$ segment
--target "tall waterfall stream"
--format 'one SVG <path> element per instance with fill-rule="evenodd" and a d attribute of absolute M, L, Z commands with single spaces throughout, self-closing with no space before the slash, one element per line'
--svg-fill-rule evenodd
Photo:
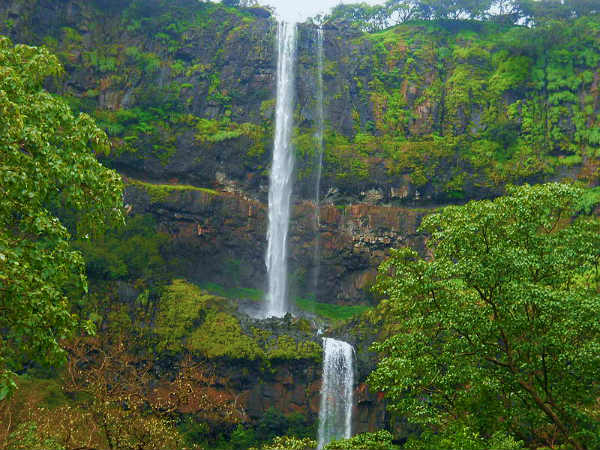
<path fill-rule="evenodd" d="M 295 68 L 297 26 L 293 23 L 279 22 L 278 27 L 278 44 L 277 89 L 275 134 L 272 165 L 270 175 L 270 184 L 268 200 L 268 215 L 269 219 L 267 237 L 268 242 L 266 258 L 266 262 L 268 277 L 268 291 L 266 301 L 266 317 L 282 317 L 288 312 L 287 297 L 287 247 L 290 212 L 290 203 L 292 188 L 292 178 L 294 162 L 293 149 L 291 139 L 293 127 Z"/>

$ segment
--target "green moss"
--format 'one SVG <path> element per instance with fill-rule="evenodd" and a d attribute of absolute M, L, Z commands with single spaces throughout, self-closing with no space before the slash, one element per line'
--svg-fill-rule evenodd
<path fill-rule="evenodd" d="M 254 360 L 264 358 L 264 352 L 259 346 L 255 340 L 243 333 L 240 325 L 238 319 L 227 313 L 221 312 L 209 311 L 203 324 L 192 332 L 187 342 L 186 347 L 193 352 L 197 352 L 208 358 L 216 358 L 225 357 L 235 359 L 245 359 Z"/>
<path fill-rule="evenodd" d="M 325 318 L 335 320 L 345 320 L 357 315 L 361 314 L 370 309 L 368 306 L 362 305 L 345 306 L 319 302 L 311 299 L 296 299 L 295 301 L 297 306 L 302 310 L 313 313 Z"/>
<path fill-rule="evenodd" d="M 297 341 L 293 338 L 287 335 L 283 335 L 269 342 L 267 349 L 267 357 L 272 360 L 312 359 L 319 362 L 322 358 L 322 347 L 313 341 Z"/>
<path fill-rule="evenodd" d="M 154 331 L 159 339 L 157 346 L 158 351 L 168 351 L 177 352 L 183 350 L 183 342 L 193 327 L 210 316 L 214 314 L 214 308 L 224 308 L 224 299 L 208 294 L 192 284 L 180 279 L 176 279 L 170 285 L 165 288 L 160 300 L 156 315 Z M 188 345 L 193 345 L 189 343 L 194 341 L 193 334 L 188 340 Z"/>
<path fill-rule="evenodd" d="M 180 191 L 197 191 L 212 195 L 220 195 L 219 192 L 212 189 L 198 187 L 189 185 L 169 184 L 156 184 L 133 179 L 128 179 L 128 184 L 137 186 L 143 189 L 149 194 L 152 202 L 166 201 L 172 193 Z"/>
<path fill-rule="evenodd" d="M 534 176 L 542 178 L 553 173 L 557 165 L 575 165 L 600 148 L 600 131 L 595 113 L 598 94 L 592 93 L 593 73 L 589 70 L 600 58 L 600 49 L 595 41 L 600 24 L 597 18 L 588 17 L 572 21 L 556 22 L 533 28 L 504 26 L 490 23 L 463 24 L 459 27 L 449 27 L 437 22 L 411 22 L 377 33 L 365 34 L 353 41 L 361 71 L 370 75 L 353 81 L 361 99 L 368 99 L 372 121 L 366 120 L 355 124 L 355 136 L 326 136 L 328 174 L 343 188 L 345 179 L 363 181 L 377 172 L 377 165 L 383 161 L 389 176 L 409 175 L 412 183 L 418 187 L 429 185 L 444 200 L 460 200 L 469 196 L 465 188 L 473 185 L 495 190 L 497 186 Z M 338 91 L 340 101 L 345 97 Z"/>
<path fill-rule="evenodd" d="M 154 331 L 158 339 L 157 351 L 180 352 L 185 349 L 207 358 L 225 358 L 268 361 L 279 360 L 312 359 L 320 362 L 322 350 L 318 344 L 309 340 L 299 340 L 287 335 L 273 337 L 270 331 L 254 327 L 250 334 L 245 333 L 236 317 L 231 314 L 231 306 L 221 297 L 210 294 L 183 280 L 174 280 L 163 292 L 156 315 Z M 309 322 L 304 319 L 297 319 L 292 326 L 305 335 L 311 335 L 313 331 Z M 203 285 L 214 291 L 229 295 L 233 292 L 214 284 Z M 248 290 L 254 293 L 259 291 Z M 236 295 L 241 292 L 237 290 Z"/>
<path fill-rule="evenodd" d="M 149 75 L 153 75 L 160 69 L 162 62 L 159 56 L 153 53 L 145 52 L 142 51 L 137 48 L 132 46 L 125 49 L 125 55 L 130 63 L 141 68 L 144 74 Z"/>
<path fill-rule="evenodd" d="M 559 164 L 565 166 L 569 167 L 581 164 L 583 161 L 582 157 L 579 155 L 570 155 L 563 158 L 559 159 Z"/>
<path fill-rule="evenodd" d="M 213 294 L 233 299 L 249 299 L 258 302 L 264 300 L 264 292 L 261 290 L 249 288 L 235 287 L 227 287 L 214 283 L 207 282 L 200 285 L 201 288 Z"/>

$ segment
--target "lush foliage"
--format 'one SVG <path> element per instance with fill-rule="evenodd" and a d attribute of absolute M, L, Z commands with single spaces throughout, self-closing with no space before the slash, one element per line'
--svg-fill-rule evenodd
<path fill-rule="evenodd" d="M 383 358 L 370 377 L 372 385 L 386 394 L 393 412 L 404 415 L 427 430 L 488 439 L 503 438 L 493 433 L 506 433 L 539 445 L 553 445 L 555 438 L 578 449 L 598 447 L 598 425 L 594 413 L 598 396 L 597 372 L 600 362 L 600 324 L 596 318 L 600 303 L 598 268 L 600 252 L 600 220 L 578 213 L 582 190 L 562 184 L 510 187 L 508 196 L 491 201 L 471 202 L 464 206 L 448 207 L 424 220 L 420 229 L 431 236 L 428 243 L 433 258 L 426 262 L 410 249 L 395 250 L 390 259 L 381 266 L 378 281 L 378 291 L 387 298 L 381 306 L 396 324 L 397 334 L 374 347 Z"/>
<path fill-rule="evenodd" d="M 97 281 L 120 280 L 144 280 L 144 282 L 160 282 L 167 276 L 166 268 L 167 264 L 161 253 L 162 247 L 166 245 L 168 239 L 166 234 L 157 231 L 155 222 L 151 215 L 137 215 L 128 217 L 124 226 L 117 227 L 90 239 L 78 239 L 75 243 L 75 247 L 82 252 L 85 260 L 87 274 L 90 279 Z"/>
<path fill-rule="evenodd" d="M 431 192 L 434 197 L 446 201 L 455 201 L 499 192 L 498 186 L 527 179 L 541 180 L 553 177 L 565 170 L 584 166 L 580 176 L 584 181 L 593 181 L 597 175 L 596 161 L 600 154 L 600 139 L 594 75 L 600 55 L 600 26 L 597 17 L 583 17 L 576 20 L 547 20 L 531 28 L 476 22 L 465 22 L 455 26 L 442 22 L 413 22 L 355 39 L 345 53 L 325 67 L 325 77 L 336 81 L 329 93 L 332 105 L 352 105 L 353 132 L 349 135 L 334 127 L 325 131 L 325 176 L 335 180 L 336 186 L 350 191 L 356 184 L 367 185 L 372 178 L 395 184 L 409 182 L 416 190 Z M 297 141 L 299 150 L 306 152 L 310 145 L 304 134 Z M 358 73 L 350 79 L 340 73 L 348 64 Z"/>
<path fill-rule="evenodd" d="M 593 1 L 469 0 L 390 0 L 384 5 L 339 5 L 329 20 L 348 19 L 371 33 L 359 34 L 338 26 L 325 33 L 326 44 L 343 40 L 325 53 L 324 70 L 326 123 L 323 185 L 331 184 L 354 198 L 377 180 L 377 185 L 410 186 L 409 198 L 449 202 L 500 194 L 504 184 L 555 179 L 567 171 L 579 171 L 583 181 L 595 180 L 600 152 L 600 133 L 595 72 L 600 55 L 598 15 Z M 89 112 L 107 132 L 115 149 L 109 161 L 118 160 L 120 170 L 139 176 L 138 167 L 147 163 L 154 177 L 168 179 L 163 169 L 170 166 L 184 182 L 209 187 L 219 166 L 232 180 L 256 187 L 266 182 L 274 104 L 271 87 L 261 71 L 271 63 L 273 30 L 248 8 L 232 9 L 213 2 L 172 2 L 156 0 L 149 9 L 142 0 L 131 0 L 114 9 L 83 6 L 87 32 L 52 24 L 39 31 L 32 7 L 11 28 L 22 40 L 34 33 L 38 42 L 45 42 L 69 68 L 69 82 L 58 88 L 76 109 Z M 297 172 L 304 197 L 316 173 L 315 128 L 312 99 L 301 97 L 297 113 Z M 308 46 L 299 52 L 301 77 L 313 76 L 315 60 Z M 104 35 L 96 24 L 102 21 L 109 32 Z M 155 195 L 168 195 L 165 190 L 153 189 Z M 194 41 L 210 44 L 196 49 Z M 513 25 L 529 20 L 529 27 Z M 180 166 L 195 166 L 181 173 Z"/>
<path fill-rule="evenodd" d="M 348 439 L 333 440 L 325 446 L 325 450 L 392 450 L 400 448 L 392 443 L 393 437 L 389 431 L 383 430 L 375 432 L 358 434 Z"/>
<path fill-rule="evenodd" d="M 317 446 L 317 442 L 313 439 L 309 438 L 299 438 L 288 436 L 281 437 L 276 437 L 270 442 L 266 444 L 261 447 L 262 450 L 306 450 L 315 448 Z"/>
<path fill-rule="evenodd" d="M 397 24 L 413 20 L 464 20 L 469 19 L 488 20 L 514 24 L 523 22 L 536 23 L 551 19 L 566 19 L 600 13 L 599 9 L 593 0 L 463 0 L 459 1 L 451 0 L 387 0 L 384 4 L 376 5 L 370 5 L 366 3 L 338 4 L 324 20 L 346 20 L 366 31 L 378 31 Z"/>
<path fill-rule="evenodd" d="M 496 431 L 487 438 L 459 423 L 452 423 L 441 433 L 426 431 L 417 437 L 411 436 L 403 448 L 414 450 L 445 449 L 478 450 L 524 450 L 524 443 L 501 431 Z"/>
<path fill-rule="evenodd" d="M 0 374 L 6 369 L 20 369 L 23 362 L 39 361 L 58 362 L 65 356 L 58 342 L 70 335 L 78 323 L 78 318 L 71 313 L 68 295 L 79 296 L 87 289 L 83 258 L 70 244 L 72 232 L 84 237 L 103 228 L 109 220 L 121 220 L 122 186 L 119 176 L 113 171 L 104 168 L 97 160 L 94 152 L 107 152 L 109 147 L 107 137 L 86 114 L 74 115 L 65 102 L 42 89 L 42 84 L 47 77 L 61 75 L 62 68 L 55 57 L 46 50 L 22 45 L 14 46 L 8 39 L 0 37 L 0 195 L 0 326 L 2 333 L 0 348 Z M 77 212 L 74 229 L 69 232 L 59 217 L 60 211 L 73 210 Z M 0 399 L 6 396 L 9 387 L 5 378 L 0 383 Z"/>

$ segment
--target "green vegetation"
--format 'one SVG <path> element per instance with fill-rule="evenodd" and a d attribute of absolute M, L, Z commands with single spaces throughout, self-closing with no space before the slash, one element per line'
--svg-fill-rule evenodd
<path fill-rule="evenodd" d="M 270 333 L 255 328 L 252 333 L 246 333 L 242 328 L 238 319 L 233 314 L 233 305 L 225 298 L 215 296 L 186 281 L 177 279 L 165 288 L 159 302 L 155 319 L 154 332 L 158 338 L 156 346 L 157 351 L 180 352 L 184 349 L 210 359 L 220 358 L 239 359 L 252 361 L 259 360 L 269 364 L 269 361 L 302 359 L 320 361 L 322 357 L 322 350 L 320 345 L 310 340 L 299 340 L 287 335 L 274 336 Z M 218 285 L 206 284 L 210 291 L 220 295 L 235 294 L 247 293 L 254 294 L 259 291 L 244 289 L 226 290 Z M 294 325 L 299 331 L 311 335 L 310 325 L 307 330 L 302 320 L 298 320 Z"/>
<path fill-rule="evenodd" d="M 314 299 L 304 298 L 296 298 L 294 301 L 298 308 L 309 313 L 315 314 L 325 319 L 337 321 L 346 320 L 350 318 L 363 313 L 371 307 L 364 305 L 340 305 L 321 302 Z M 233 299 L 249 299 L 258 302 L 264 300 L 264 293 L 262 290 L 246 288 L 233 288 L 227 287 L 214 283 L 204 283 L 199 286 L 208 292 L 228 298 Z"/>
<path fill-rule="evenodd" d="M 274 440 L 283 435 L 284 440 L 293 438 L 304 441 L 304 439 L 315 437 L 314 421 L 307 417 L 299 413 L 294 413 L 287 415 L 282 413 L 274 407 L 270 407 L 266 411 L 255 428 L 257 441 L 266 443 L 268 445 L 272 444 Z"/>
<path fill-rule="evenodd" d="M 183 349 L 183 338 L 189 335 L 194 324 L 206 319 L 208 312 L 222 305 L 225 300 L 205 293 L 195 286 L 177 278 L 170 285 L 165 288 L 161 297 L 156 317 L 154 331 L 160 339 L 157 345 L 158 351 L 168 350 L 177 353 Z M 194 347 L 193 342 L 189 345 Z"/>
<path fill-rule="evenodd" d="M 340 305 L 321 302 L 311 299 L 306 299 L 296 298 L 295 303 L 301 310 L 315 314 L 326 319 L 335 320 L 346 320 L 363 313 L 369 309 L 369 307 L 364 305 Z"/>
<path fill-rule="evenodd" d="M 16 450 L 49 449 L 64 450 L 64 447 L 54 439 L 50 437 L 41 437 L 38 432 L 38 425 L 34 422 L 23 422 L 18 425 L 15 431 L 10 434 L 7 441 L 8 448 Z"/>
<path fill-rule="evenodd" d="M 393 437 L 391 433 L 385 430 L 381 430 L 376 432 L 358 434 L 348 439 L 333 440 L 325 446 L 325 450 L 342 450 L 346 449 L 351 450 L 395 450 L 400 448 L 392 443 Z M 466 449 L 466 447 L 452 447 L 456 448 Z M 452 448 L 450 447 L 438 447 L 441 448 Z"/>
<path fill-rule="evenodd" d="M 406 450 L 428 450 L 432 448 L 452 448 L 474 450 L 487 450 L 491 449 L 506 450 L 525 450 L 524 443 L 501 431 L 496 431 L 488 438 L 482 436 L 467 427 L 463 427 L 454 425 L 450 425 L 442 434 L 430 431 L 425 432 L 417 438 L 411 437 L 405 445 Z"/>
<path fill-rule="evenodd" d="M 197 191 L 212 195 L 219 195 L 219 193 L 212 189 L 205 188 L 188 185 L 174 184 L 158 184 L 132 179 L 127 179 L 127 184 L 139 187 L 145 190 L 149 194 L 151 201 L 158 202 L 167 200 L 172 193 L 180 191 Z"/>
<path fill-rule="evenodd" d="M 209 358 L 214 358 L 227 357 L 231 359 L 240 359 L 253 360 L 264 358 L 264 352 L 259 346 L 257 342 L 243 333 L 240 325 L 238 319 L 224 312 L 209 312 L 206 317 L 202 325 L 191 333 L 188 341 L 187 346 L 192 352 L 197 352 Z"/>
<path fill-rule="evenodd" d="M 356 34 L 325 61 L 326 110 L 329 114 L 325 134 L 324 177 L 343 193 L 355 197 L 376 179 L 378 184 L 396 186 L 408 183 L 435 202 L 456 202 L 502 194 L 504 184 L 559 179 L 568 167 L 586 183 L 593 182 L 599 173 L 594 163 L 600 156 L 600 132 L 595 70 L 600 59 L 600 18 L 591 0 L 566 1 L 491 0 L 389 0 L 383 5 L 339 5 L 324 21 L 352 23 L 370 33 Z M 248 173 L 253 177 L 265 177 L 272 134 L 273 92 L 266 82 L 248 91 L 254 65 L 269 61 L 273 29 L 263 32 L 260 16 L 251 8 L 229 8 L 214 2 L 197 2 L 191 7 L 159 0 L 149 9 L 132 0 L 123 5 L 119 12 L 89 11 L 95 18 L 104 13 L 109 27 L 125 30 L 122 41 L 106 40 L 93 28 L 93 49 L 80 31 L 67 27 L 45 30 L 39 41 L 46 42 L 69 68 L 70 81 L 60 91 L 76 109 L 90 113 L 107 132 L 115 150 L 109 161 L 127 154 L 128 168 L 148 159 L 167 164 L 193 152 L 195 161 L 209 167 L 223 163 L 236 179 Z M 295 143 L 298 159 L 297 176 L 303 183 L 315 176 L 314 120 L 304 112 L 309 106 L 302 98 Z M 190 37 L 212 44 L 199 54 L 190 43 Z M 236 47 L 257 57 L 248 59 L 237 54 Z M 71 88 L 83 79 L 90 80 L 80 90 Z M 342 29 L 326 38 L 343 38 Z M 524 21 L 531 26 L 515 26 Z"/>
<path fill-rule="evenodd" d="M 225 287 L 215 283 L 206 282 L 199 285 L 199 287 L 211 293 L 232 299 L 249 299 L 258 302 L 264 300 L 264 292 L 261 290 L 249 288 L 235 288 Z"/>
<path fill-rule="evenodd" d="M 596 208 L 600 203 L 600 186 L 589 189 L 587 189 L 584 191 L 580 199 L 580 207 L 586 214 L 590 214 L 594 208 Z"/>
<path fill-rule="evenodd" d="M 100 231 L 111 221 L 121 222 L 122 184 L 118 173 L 103 167 L 97 160 L 94 153 L 108 152 L 109 146 L 106 136 L 86 114 L 74 115 L 65 102 L 41 89 L 46 78 L 61 75 L 63 70 L 57 59 L 46 50 L 22 45 L 15 46 L 6 38 L 0 36 L 0 148 L 0 288 L 0 328 L 2 332 L 0 350 L 0 400 L 6 397 L 14 386 L 9 377 L 10 371 L 23 370 L 23 363 L 58 363 L 64 360 L 65 355 L 59 342 L 71 335 L 82 321 L 70 312 L 72 299 L 82 296 L 87 289 L 83 257 L 71 245 L 72 234 L 83 238 Z M 74 228 L 69 231 L 58 215 L 59 210 L 75 210 Z M 91 332 L 94 326 L 88 322 L 83 326 Z"/>
<path fill-rule="evenodd" d="M 297 341 L 289 336 L 283 335 L 274 340 L 269 341 L 267 345 L 267 357 L 272 360 L 311 359 L 318 362 L 322 360 L 322 349 L 320 345 L 312 341 Z"/>
<path fill-rule="evenodd" d="M 435 21 L 415 21 L 382 31 L 357 37 L 349 51 L 362 75 L 351 80 L 342 79 L 345 74 L 331 74 L 338 83 L 347 83 L 355 94 L 348 100 L 370 105 L 353 111 L 354 129 L 352 135 L 341 135 L 338 129 L 326 129 L 325 173 L 341 188 L 351 190 L 356 183 L 363 184 L 376 177 L 380 183 L 393 182 L 401 176 L 408 176 L 415 189 L 429 188 L 438 200 L 452 202 L 472 197 L 475 192 L 499 193 L 501 186 L 535 177 L 540 180 L 556 177 L 565 167 L 579 167 L 587 161 L 596 160 L 600 154 L 597 94 L 592 76 L 600 56 L 600 16 L 587 16 L 571 20 L 546 20 L 531 28 L 484 22 L 451 23 Z M 594 182 L 597 169 L 581 175 L 583 182 Z M 330 95 L 343 97 L 345 92 L 337 90 Z"/>
<path fill-rule="evenodd" d="M 211 204 L 226 194 L 204 187 L 143 181 L 186 179 L 188 173 L 212 186 L 217 170 L 260 199 L 268 170 L 275 102 L 272 89 L 274 23 L 250 1 L 78 0 L 68 14 L 31 1 L 13 0 L 0 7 L 0 30 L 20 42 L 43 43 L 49 50 L 13 44 L 0 38 L 0 448 L 221 448 L 225 449 L 314 447 L 318 376 L 322 354 L 311 320 L 287 317 L 262 323 L 238 313 L 236 300 L 264 301 L 262 290 L 230 286 L 251 285 L 248 252 L 218 237 L 220 217 L 210 217 L 210 232 L 198 236 L 161 202 L 197 200 Z M 381 5 L 339 5 L 325 21 L 325 114 L 323 187 L 332 187 L 333 215 L 354 213 L 348 205 L 373 188 L 409 195 L 381 201 L 461 204 L 473 199 L 503 197 L 444 209 L 424 220 L 420 232 L 429 236 L 423 254 L 400 248 L 381 267 L 376 288 L 380 306 L 328 304 L 313 298 L 296 300 L 297 307 L 336 327 L 331 334 L 351 333 L 356 346 L 360 389 L 371 360 L 370 342 L 382 358 L 370 378 L 372 392 L 384 393 L 392 417 L 388 429 L 334 441 L 327 449 L 532 449 L 589 450 L 600 447 L 598 370 L 600 366 L 599 261 L 600 150 L 599 94 L 600 22 L 597 0 L 389 0 Z M 296 113 L 295 147 L 299 198 L 308 198 L 317 165 L 313 99 L 301 98 Z M 299 92 L 310 92 L 315 61 L 311 29 L 300 27 Z M 122 219 L 123 186 L 118 174 L 99 165 L 98 160 L 127 174 L 128 216 Z M 244 221 L 222 209 L 225 229 L 243 230 Z M 576 177 L 573 185 L 504 186 Z M 290 276 L 300 290 L 307 277 L 302 267 Z M 249 208 L 248 237 L 262 214 Z M 185 279 L 220 279 L 223 284 L 194 284 Z M 364 405 L 374 403 L 372 396 L 357 403 L 364 423 Z M 203 262 L 195 267 L 186 259 L 192 254 Z M 335 260 L 355 257 L 343 250 Z M 346 265 L 363 270 L 366 262 Z"/>
<path fill-rule="evenodd" d="M 510 187 L 506 197 L 449 207 L 424 219 L 421 230 L 429 235 L 430 260 L 423 260 L 412 249 L 397 249 L 380 268 L 377 290 L 385 299 L 380 306 L 383 315 L 396 326 L 396 334 L 373 347 L 383 358 L 370 377 L 371 386 L 385 393 L 391 411 L 424 428 L 423 440 L 414 444 L 415 448 L 456 448 L 458 442 L 474 442 L 469 448 L 522 448 L 517 438 L 528 436 L 528 446 L 535 448 L 560 442 L 578 450 L 598 447 L 598 386 L 596 381 L 599 364 L 600 326 L 596 316 L 600 305 L 598 268 L 600 244 L 600 219 L 580 213 L 582 190 L 562 183 L 533 186 Z M 552 443 L 546 430 L 552 430 Z"/>
<path fill-rule="evenodd" d="M 248 157 L 254 157 L 261 156 L 265 151 L 265 141 L 270 134 L 268 129 L 262 126 L 251 123 L 236 123 L 227 118 L 222 120 L 204 119 L 198 119 L 195 127 L 197 132 L 194 137 L 200 142 L 206 144 L 217 144 L 244 137 L 250 140 L 251 144 L 248 148 L 247 153 Z"/>
<path fill-rule="evenodd" d="M 86 272 L 89 278 L 96 281 L 119 280 L 144 280 L 151 284 L 163 280 L 168 276 L 167 264 L 160 251 L 167 243 L 168 239 L 167 235 L 156 230 L 156 223 L 151 215 L 138 215 L 128 217 L 124 226 L 110 230 L 91 239 L 79 239 L 74 242 L 74 246 L 83 254 L 86 266 Z"/>
<path fill-rule="evenodd" d="M 260 448 L 263 450 L 304 450 L 314 448 L 317 446 L 317 442 L 313 439 L 309 438 L 302 438 L 304 439 L 288 436 L 283 436 L 281 437 L 276 437 L 270 442 L 264 445 Z"/>
<path fill-rule="evenodd" d="M 454 21 L 476 19 L 508 24 L 527 23 L 532 24 L 554 19 L 565 19 L 590 15 L 599 14 L 597 7 L 593 0 L 466 0 L 459 1 L 448 0 L 387 0 L 384 4 L 370 5 L 366 3 L 340 4 L 332 9 L 331 13 L 325 17 L 325 21 L 335 21 L 344 20 L 361 29 L 369 32 L 380 31 L 391 26 L 415 20 L 421 20 Z"/>

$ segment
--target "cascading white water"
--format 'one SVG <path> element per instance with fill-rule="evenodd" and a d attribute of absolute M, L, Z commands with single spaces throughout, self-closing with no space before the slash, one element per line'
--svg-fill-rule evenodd
<path fill-rule="evenodd" d="M 318 284 L 320 273 L 320 259 L 321 255 L 320 242 L 320 190 L 322 171 L 324 144 L 323 140 L 324 136 L 324 105 L 323 82 L 324 38 L 322 26 L 317 29 L 317 75 L 316 112 L 316 130 L 315 137 L 317 153 L 316 159 L 315 202 L 315 214 L 314 218 L 315 240 L 313 255 L 312 286 L 312 293 L 317 297 Z"/>
<path fill-rule="evenodd" d="M 324 351 L 323 374 L 319 415 L 318 448 L 320 450 L 333 439 L 351 438 L 351 428 L 353 401 L 353 385 L 354 381 L 353 368 L 353 347 L 345 342 L 329 338 L 324 338 Z"/>
<path fill-rule="evenodd" d="M 292 23 L 280 22 L 278 26 L 278 51 L 276 117 L 272 167 L 270 173 L 269 206 L 268 214 L 269 218 L 267 237 L 268 242 L 266 260 L 268 276 L 268 291 L 266 301 L 266 317 L 282 317 L 288 312 L 287 301 L 287 243 L 290 213 L 290 203 L 292 188 L 292 176 L 294 159 L 291 141 L 293 126 L 296 43 L 296 24 Z"/>

